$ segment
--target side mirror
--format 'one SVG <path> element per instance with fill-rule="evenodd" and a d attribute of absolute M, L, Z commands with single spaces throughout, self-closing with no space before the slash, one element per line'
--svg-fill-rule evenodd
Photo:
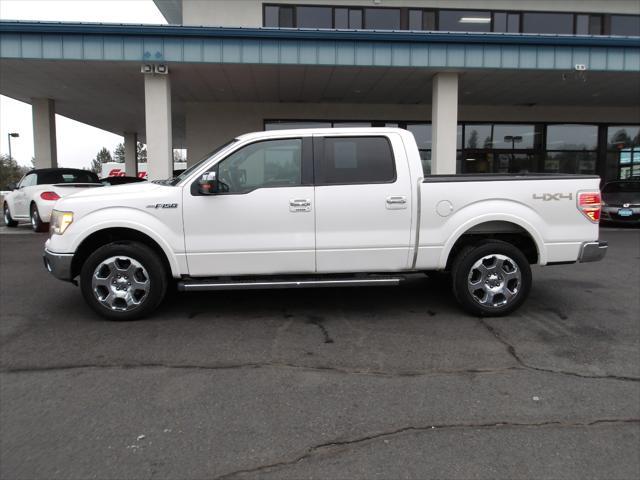
<path fill-rule="evenodd" d="M 201 177 L 199 181 L 198 190 L 201 195 L 215 195 L 218 191 L 219 186 L 217 179 L 217 172 L 212 171 L 210 172 L 205 172 Z"/>
<path fill-rule="evenodd" d="M 17 183 L 13 182 L 7 185 L 7 190 L 8 190 L 12 191 L 17 189 Z"/>

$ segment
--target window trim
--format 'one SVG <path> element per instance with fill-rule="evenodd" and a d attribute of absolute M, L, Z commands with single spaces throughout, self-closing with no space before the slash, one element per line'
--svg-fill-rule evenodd
<path fill-rule="evenodd" d="M 392 144 L 390 139 L 387 135 L 375 134 L 367 135 L 367 134 L 330 135 L 314 136 L 313 141 L 314 178 L 315 180 L 314 184 L 316 187 L 321 186 L 335 186 L 358 185 L 375 185 L 394 184 L 398 181 L 396 160 Z M 325 140 L 329 138 L 382 138 L 387 142 L 391 155 L 393 170 L 393 175 L 392 179 L 385 181 L 376 181 L 329 183 L 324 182 L 323 172 L 321 167 L 324 159 L 325 147 Z"/>
<path fill-rule="evenodd" d="M 314 186 L 313 179 L 314 172 L 313 167 L 312 136 L 288 136 L 284 137 L 262 139 L 258 139 L 242 144 L 222 158 L 207 166 L 197 174 L 195 179 L 191 182 L 190 189 L 191 196 L 202 196 L 209 197 L 239 195 L 246 195 L 260 189 L 289 188 L 294 188 Z M 259 186 L 243 192 L 221 192 L 207 195 L 199 193 L 199 182 L 200 178 L 204 173 L 209 172 L 218 167 L 218 165 L 240 150 L 257 143 L 276 141 L 282 140 L 301 140 L 301 182 L 297 185 L 289 185 Z"/>

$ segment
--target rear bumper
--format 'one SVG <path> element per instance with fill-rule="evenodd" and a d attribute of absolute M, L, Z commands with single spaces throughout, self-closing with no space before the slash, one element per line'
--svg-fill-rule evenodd
<path fill-rule="evenodd" d="M 608 247 L 607 242 L 603 241 L 597 241 L 593 242 L 586 242 L 582 244 L 578 261 L 582 263 L 591 262 L 600 261 L 605 255 L 607 251 Z"/>
<path fill-rule="evenodd" d="M 43 257 L 45 268 L 55 277 L 61 280 L 68 281 L 72 281 L 71 264 L 72 264 L 73 254 L 61 254 L 50 252 L 49 250 L 45 249 Z"/>

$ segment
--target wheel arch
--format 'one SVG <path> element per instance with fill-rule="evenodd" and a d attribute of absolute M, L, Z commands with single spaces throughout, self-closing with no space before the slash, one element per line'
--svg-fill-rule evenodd
<path fill-rule="evenodd" d="M 71 269 L 72 278 L 75 278 L 79 274 L 83 264 L 93 251 L 102 246 L 111 243 L 121 241 L 134 241 L 142 243 L 152 249 L 160 258 L 167 274 L 171 276 L 174 271 L 172 264 L 167 254 L 160 244 L 150 236 L 136 229 L 125 227 L 108 227 L 93 232 L 82 240 L 75 252 L 72 262 Z"/>
<path fill-rule="evenodd" d="M 490 219 L 484 218 L 479 218 L 462 226 L 445 246 L 440 262 L 448 270 L 456 256 L 464 247 L 476 244 L 483 240 L 501 240 L 513 245 L 521 250 L 530 264 L 542 264 L 546 261 L 543 247 L 544 243 L 532 226 L 520 219 L 499 217 Z"/>

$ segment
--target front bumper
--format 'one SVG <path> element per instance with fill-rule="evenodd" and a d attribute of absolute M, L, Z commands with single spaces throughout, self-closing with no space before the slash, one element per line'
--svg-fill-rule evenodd
<path fill-rule="evenodd" d="M 73 279 L 71 269 L 73 254 L 62 254 L 50 252 L 49 250 L 45 249 L 43 257 L 45 268 L 55 277 L 61 280 L 68 281 L 72 281 Z"/>
<path fill-rule="evenodd" d="M 578 261 L 582 263 L 587 262 L 591 262 L 600 261 L 605 255 L 607 251 L 608 247 L 608 243 L 604 241 L 597 241 L 593 242 L 586 242 L 582 244 Z"/>

